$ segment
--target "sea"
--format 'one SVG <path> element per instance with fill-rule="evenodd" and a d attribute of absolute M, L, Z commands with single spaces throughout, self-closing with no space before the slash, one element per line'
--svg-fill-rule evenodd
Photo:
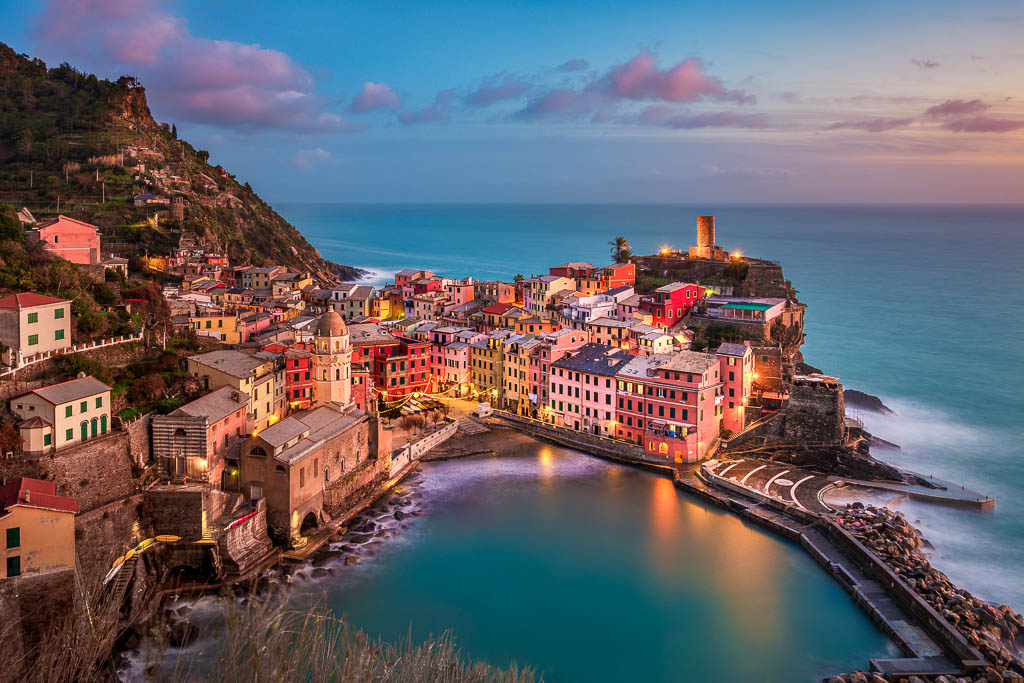
<path fill-rule="evenodd" d="M 874 449 L 874 456 L 900 467 L 963 484 L 997 499 L 992 511 L 965 510 L 903 500 L 891 501 L 932 542 L 931 563 L 982 599 L 1024 610 L 1024 501 L 1024 396 L 1024 206 L 654 205 L 406 205 L 284 204 L 275 207 L 330 260 L 367 269 L 370 283 L 381 284 L 402 268 L 422 268 L 447 276 L 508 279 L 547 272 L 548 266 L 567 261 L 611 262 L 609 241 L 624 235 L 638 255 L 666 247 L 683 248 L 694 242 L 697 215 L 715 214 L 718 244 L 751 256 L 778 261 L 807 305 L 804 359 L 852 387 L 879 396 L 896 414 L 860 413 L 868 429 L 902 449 Z M 509 648 L 473 636 L 487 619 L 505 620 L 497 604 L 452 604 L 430 584 L 443 572 L 492 572 L 486 563 L 472 562 L 449 542 L 428 576 L 403 575 L 398 585 L 377 585 L 378 595 L 422 593 L 423 603 L 409 613 L 380 611 L 341 587 L 332 602 L 342 612 L 348 603 L 380 635 L 404 634 L 413 614 L 444 613 L 449 620 L 429 619 L 431 627 L 447 627 L 471 640 L 470 653 L 506 662 Z M 573 629 L 596 637 L 592 621 L 605 614 L 613 637 L 619 633 L 622 610 L 629 610 L 609 581 L 606 610 L 578 609 L 547 590 L 533 603 L 537 620 L 554 618 L 564 633 L 530 639 L 518 628 L 502 631 L 507 642 L 533 642 L 517 650 L 521 664 L 536 659 L 553 671 L 572 672 L 567 662 L 546 657 L 547 638 L 574 638 Z M 477 590 L 502 592 L 506 573 L 497 572 L 493 583 L 480 576 L 466 577 Z M 743 581 L 719 556 L 710 558 L 726 580 Z M 572 561 L 545 567 L 544 572 L 572 571 Z M 555 586 L 572 585 L 567 577 L 554 575 Z M 705 645 L 687 639 L 679 646 L 697 649 Z M 558 475 L 537 471 L 535 483 Z M 607 645 L 589 643 L 596 658 Z M 391 560 L 399 565 L 406 561 L 400 553 Z M 583 507 L 591 518 L 601 511 Z M 637 498 L 635 505 L 657 505 Z M 571 535 L 572 523 L 559 530 Z"/>

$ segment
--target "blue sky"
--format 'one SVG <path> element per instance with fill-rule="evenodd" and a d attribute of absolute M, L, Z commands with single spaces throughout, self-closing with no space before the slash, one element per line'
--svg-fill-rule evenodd
<path fill-rule="evenodd" d="M 1024 6 L 1007 2 L 802 3 L 554 2 L 267 2 L 127 0 L 65 0 L 20 4 L 6 2 L 1 40 L 24 52 L 112 77 L 128 72 L 143 79 L 156 118 L 176 123 L 179 132 L 273 201 L 806 202 L 1021 202 L 1024 153 Z"/>

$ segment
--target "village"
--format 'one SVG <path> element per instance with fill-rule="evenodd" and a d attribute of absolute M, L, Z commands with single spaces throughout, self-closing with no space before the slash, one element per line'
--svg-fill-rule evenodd
<path fill-rule="evenodd" d="M 373 529 L 359 514 L 427 460 L 493 452 L 469 447 L 482 431 L 509 429 L 611 460 L 671 474 L 679 487 L 723 506 L 746 510 L 751 498 L 787 511 L 780 522 L 765 509 L 749 516 L 787 536 L 793 519 L 833 512 L 820 497 L 838 482 L 828 474 L 913 495 L 983 506 L 992 503 L 967 492 L 944 495 L 867 455 L 873 437 L 845 409 L 841 382 L 802 363 L 803 307 L 776 264 L 725 250 L 716 244 L 714 216 L 697 218 L 697 245 L 634 258 L 625 239 L 611 241 L 611 265 L 571 261 L 508 282 L 446 277 L 423 269 L 402 269 L 384 286 L 323 281 L 285 267 L 235 264 L 182 235 L 176 250 L 146 257 L 145 267 L 163 275 L 163 288 L 147 290 L 168 308 L 161 318 L 146 298 L 121 301 L 137 329 L 98 341 L 75 338 L 73 301 L 30 291 L 0 297 L 1 386 L 16 433 L 0 459 L 0 522 L 6 542 L 0 572 L 0 599 L 23 616 L 19 648 L 31 648 L 44 624 L 75 600 L 75 586 L 93 585 L 118 606 L 120 631 L 151 620 L 166 595 L 265 589 L 268 569 L 285 563 L 320 562 L 342 555 L 325 548 L 349 529 Z M 26 239 L 79 267 L 127 276 L 127 259 L 104 258 L 97 227 L 65 216 L 34 225 L 25 211 Z M 128 383 L 100 379 L 119 364 L 139 368 Z M 825 540 L 813 548 L 836 567 Z M 157 377 L 158 392 L 135 390 Z M 72 379 L 58 376 L 69 367 L 82 368 Z M 697 273 L 692 279 L 671 279 L 681 272 Z"/>

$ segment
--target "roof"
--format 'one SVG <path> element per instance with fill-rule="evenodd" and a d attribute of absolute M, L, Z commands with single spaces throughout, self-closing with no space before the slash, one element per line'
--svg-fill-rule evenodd
<path fill-rule="evenodd" d="M 734 302 L 723 304 L 722 308 L 729 309 L 751 310 L 756 311 L 765 311 L 773 308 L 775 304 L 754 303 Z"/>
<path fill-rule="evenodd" d="M 460 351 L 466 349 L 468 345 L 466 342 L 459 341 L 455 341 L 446 345 L 445 348 L 454 351 Z"/>
<path fill-rule="evenodd" d="M 393 342 L 397 341 L 396 337 L 386 330 L 382 330 L 377 323 L 356 323 L 348 326 L 350 340 L 353 345 L 369 343 L 389 342 Z"/>
<path fill-rule="evenodd" d="M 343 414 L 328 405 L 313 410 L 297 413 L 263 430 L 258 437 L 277 449 L 296 439 L 294 444 L 275 454 L 276 459 L 289 464 L 296 461 L 328 439 L 340 434 L 359 422 L 366 415 L 358 410 Z"/>
<path fill-rule="evenodd" d="M 680 351 L 672 355 L 671 359 L 661 367 L 663 369 L 696 374 L 702 374 L 719 362 L 716 355 L 691 351 Z"/>
<path fill-rule="evenodd" d="M 513 305 L 505 303 L 495 303 L 485 307 L 482 312 L 486 314 L 492 314 L 499 315 L 503 314 L 510 309 L 515 308 Z"/>
<path fill-rule="evenodd" d="M 69 222 L 96 230 L 96 226 L 92 224 L 61 215 L 54 219 L 41 223 L 37 223 L 33 228 L 37 230 L 55 225 L 66 222 Z"/>
<path fill-rule="evenodd" d="M 659 287 L 654 291 L 661 293 L 670 293 L 677 290 L 690 286 L 698 286 L 687 283 L 678 282 L 675 282 Z"/>
<path fill-rule="evenodd" d="M 634 319 L 632 320 L 624 321 L 607 317 L 601 317 L 590 321 L 587 325 L 624 328 L 631 327 L 639 323 L 639 321 Z"/>
<path fill-rule="evenodd" d="M 604 267 L 604 269 L 619 269 L 628 267 L 634 264 L 617 262 Z"/>
<path fill-rule="evenodd" d="M 58 303 L 69 303 L 68 300 L 35 293 L 29 292 L 10 295 L 0 298 L 0 308 L 11 309 L 21 309 L 30 307 L 47 305 Z"/>
<path fill-rule="evenodd" d="M 232 413 L 242 408 L 246 408 L 248 404 L 248 395 L 230 387 L 221 387 L 221 388 L 183 405 L 170 414 L 175 415 L 188 415 L 208 418 L 208 422 L 216 422 L 226 417 Z M 238 396 L 237 400 L 231 396 L 234 394 Z"/>
<path fill-rule="evenodd" d="M 56 486 L 54 482 L 44 481 L 19 476 L 0 488 L 0 516 L 9 512 L 12 507 L 21 506 L 65 512 L 77 514 L 79 510 L 78 502 L 73 498 L 56 495 Z"/>
<path fill-rule="evenodd" d="M 321 337 L 338 337 L 346 334 L 346 324 L 340 315 L 335 310 L 331 310 L 321 315 L 314 335 Z"/>
<path fill-rule="evenodd" d="M 588 262 L 568 262 L 550 267 L 553 268 L 567 268 L 575 269 L 588 268 L 595 269 L 598 267 Z"/>
<path fill-rule="evenodd" d="M 110 391 L 110 387 L 94 377 L 87 376 L 40 388 L 22 395 L 35 394 L 54 405 L 58 405 L 90 397 L 100 393 Z"/>
<path fill-rule="evenodd" d="M 619 370 L 629 362 L 633 357 L 628 351 L 617 349 L 606 345 L 594 343 L 589 343 L 580 347 L 578 351 L 553 362 L 551 366 L 589 374 L 611 377 L 617 374 Z"/>
<path fill-rule="evenodd" d="M 719 355 L 742 357 L 751 349 L 744 344 L 724 343 L 719 346 L 716 352 Z"/>
<path fill-rule="evenodd" d="M 409 269 L 404 269 L 394 274 L 397 276 L 401 276 L 410 277 L 417 274 L 423 271 L 418 270 Z"/>
<path fill-rule="evenodd" d="M 233 350 L 216 350 L 210 352 L 189 357 L 189 360 L 194 361 L 200 364 L 223 372 L 237 378 L 246 378 L 255 370 L 267 361 Z"/>
<path fill-rule="evenodd" d="M 373 287 L 368 285 L 355 285 L 352 289 L 348 297 L 350 299 L 365 300 L 373 297 L 375 291 Z"/>

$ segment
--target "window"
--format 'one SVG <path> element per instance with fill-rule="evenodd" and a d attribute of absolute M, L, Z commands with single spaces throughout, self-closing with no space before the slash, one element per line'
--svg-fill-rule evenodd
<path fill-rule="evenodd" d="M 20 547 L 20 527 L 6 529 L 6 548 L 8 549 Z"/>
<path fill-rule="evenodd" d="M 7 577 L 13 577 L 21 575 L 20 556 L 13 556 L 7 558 L 6 564 L 7 568 Z"/>
<path fill-rule="evenodd" d="M 36 312 L 32 312 L 34 313 L 29 313 L 27 317 L 27 322 L 30 323 L 37 323 L 38 321 L 38 313 Z"/>
<path fill-rule="evenodd" d="M 38 334 L 28 335 L 28 345 L 30 346 L 39 344 L 38 343 Z"/>
<path fill-rule="evenodd" d="M 73 406 L 69 405 L 67 405 L 65 411 L 65 416 L 70 418 L 73 414 Z"/>
<path fill-rule="evenodd" d="M 55 340 L 60 340 L 64 339 L 65 335 L 65 331 L 63 329 L 59 329 L 55 331 Z"/>
<path fill-rule="evenodd" d="M 97 408 L 101 408 L 103 404 L 102 399 L 103 401 L 102 396 L 98 396 L 95 400 L 95 407 Z"/>
<path fill-rule="evenodd" d="M 80 406 L 80 413 L 82 413 L 87 412 L 88 408 L 88 402 L 86 401 L 81 401 Z"/>
<path fill-rule="evenodd" d="M 74 436 L 73 428 L 69 428 L 66 430 L 65 439 L 66 441 L 70 441 L 73 440 Z"/>
<path fill-rule="evenodd" d="M 63 308 L 59 308 L 54 310 L 54 318 L 57 319 L 63 319 L 65 315 L 65 312 Z"/>
<path fill-rule="evenodd" d="M 263 448 L 259 446 L 254 446 L 256 447 L 251 448 L 249 452 L 249 456 L 266 457 L 266 452 Z"/>
<path fill-rule="evenodd" d="M 52 441 L 52 437 L 51 434 L 44 434 L 44 446 L 50 446 Z"/>

